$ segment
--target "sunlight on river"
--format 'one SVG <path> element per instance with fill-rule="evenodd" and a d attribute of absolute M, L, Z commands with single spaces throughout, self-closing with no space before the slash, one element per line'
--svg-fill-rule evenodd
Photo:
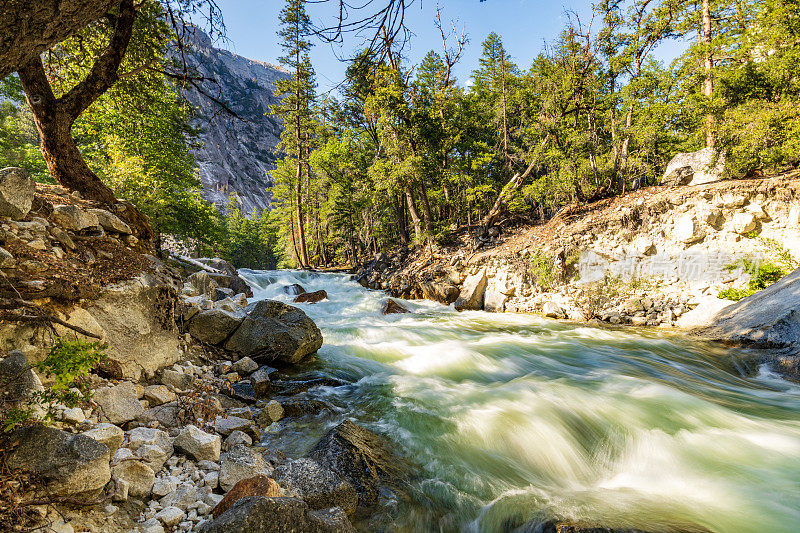
<path fill-rule="evenodd" d="M 536 520 L 556 517 L 612 527 L 633 527 L 648 531 L 800 532 L 800 388 L 762 369 L 753 377 L 743 377 L 735 368 L 741 352 L 665 334 L 632 330 L 615 330 L 556 322 L 525 315 L 460 312 L 430 301 L 402 301 L 413 314 L 380 316 L 383 293 L 364 289 L 345 275 L 246 271 L 241 273 L 254 287 L 255 297 L 290 301 L 282 287 L 297 282 L 310 291 L 324 288 L 331 299 L 314 305 L 299 304 L 321 327 L 325 341 L 317 362 L 301 370 L 300 376 L 332 376 L 354 384 L 341 387 L 316 387 L 307 396 L 333 404 L 335 410 L 281 422 L 267 430 L 264 441 L 291 456 L 303 454 L 327 428 L 349 417 L 391 438 L 416 469 L 411 500 L 387 511 L 387 524 L 400 531 L 508 531 Z"/>

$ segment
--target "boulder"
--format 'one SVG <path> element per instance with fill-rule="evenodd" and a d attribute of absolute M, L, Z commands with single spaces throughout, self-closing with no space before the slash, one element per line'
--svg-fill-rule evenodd
<path fill-rule="evenodd" d="M 247 446 L 251 446 L 253 441 L 251 437 L 247 434 L 240 430 L 235 430 L 230 433 L 230 435 L 223 441 L 222 448 L 224 451 L 228 451 L 232 449 L 235 445 L 243 444 Z"/>
<path fill-rule="evenodd" d="M 299 497 L 305 501 L 311 509 L 327 509 L 333 507 L 340 507 L 348 514 L 354 514 L 358 501 L 358 496 L 353 486 L 331 470 L 310 459 L 302 458 L 287 463 L 276 468 L 274 474 L 276 480 L 290 495 Z"/>
<path fill-rule="evenodd" d="M 239 327 L 225 344 L 225 349 L 256 360 L 277 360 L 287 363 L 296 363 L 319 349 L 323 341 L 319 327 L 301 310 L 278 301 L 262 300 L 247 307 L 247 316 Z"/>
<path fill-rule="evenodd" d="M 301 285 L 297 284 L 292 284 L 284 287 L 283 288 L 285 294 L 294 296 L 302 294 L 306 292 L 306 291 Z"/>
<path fill-rule="evenodd" d="M 87 308 L 77 307 L 68 317 L 67 322 L 101 335 L 104 342 L 115 348 L 108 357 L 120 365 L 122 376 L 126 379 L 139 380 L 143 373 L 148 374 L 175 363 L 181 355 L 175 323 L 175 304 L 177 300 L 178 286 L 164 276 L 144 273 L 133 279 L 107 285 L 103 287 L 97 299 L 90 301 Z"/>
<path fill-rule="evenodd" d="M 455 307 L 458 311 L 469 310 L 478 310 L 483 309 L 485 292 L 487 285 L 486 269 L 481 269 L 479 272 L 466 278 L 462 286 L 461 292 L 455 302 Z"/>
<path fill-rule="evenodd" d="M 255 476 L 241 480 L 234 485 L 212 511 L 213 518 L 216 518 L 230 508 L 239 500 L 246 497 L 255 497 L 259 496 L 268 497 L 280 497 L 284 495 L 283 491 L 276 481 L 265 475 L 260 474 Z"/>
<path fill-rule="evenodd" d="M 229 451 L 222 456 L 219 477 L 219 486 L 225 491 L 229 490 L 240 481 L 261 474 L 268 476 L 272 474 L 272 468 L 267 462 L 262 455 L 242 444 L 235 446 Z"/>
<path fill-rule="evenodd" d="M 245 314 L 243 310 L 231 311 L 219 308 L 215 308 L 197 313 L 191 320 L 188 325 L 188 331 L 196 338 L 203 342 L 214 345 L 223 343 L 239 326 L 245 318 Z"/>
<path fill-rule="evenodd" d="M 156 422 L 161 425 L 169 428 L 178 426 L 178 422 L 177 418 L 178 414 L 178 406 L 177 401 L 172 401 L 161 405 L 147 409 L 139 416 L 137 420 L 146 424 L 151 424 Z"/>
<path fill-rule="evenodd" d="M 430 282 L 420 282 L 419 287 L 424 298 L 430 300 L 440 302 L 448 305 L 456 301 L 459 295 L 459 291 L 458 287 L 450 283 L 446 283 L 435 281 Z"/>
<path fill-rule="evenodd" d="M 228 436 L 234 431 L 244 431 L 249 429 L 253 424 L 251 420 L 234 416 L 217 416 L 213 423 L 213 427 L 216 432 L 223 436 Z"/>
<path fill-rule="evenodd" d="M 24 169 L 16 167 L 8 167 L 0 170 L 0 216 L 9 217 L 14 220 L 21 220 L 27 215 L 31 208 L 35 192 L 35 183 Z"/>
<path fill-rule="evenodd" d="M 322 533 L 355 533 L 356 529 L 352 525 L 349 520 L 345 511 L 338 507 L 334 508 L 312 511 L 308 514 L 311 531 Z"/>
<path fill-rule="evenodd" d="M 144 412 L 144 408 L 139 401 L 136 387 L 133 383 L 126 381 L 114 386 L 96 389 L 93 394 L 93 401 L 97 405 L 98 419 L 104 422 L 108 422 L 116 425 L 120 425 L 133 420 Z"/>
<path fill-rule="evenodd" d="M 155 514 L 154 517 L 165 526 L 169 528 L 175 527 L 183 520 L 186 515 L 182 509 L 174 506 L 170 506 L 164 508 Z"/>
<path fill-rule="evenodd" d="M 185 390 L 190 388 L 193 381 L 192 375 L 174 370 L 170 369 L 166 369 L 161 372 L 160 380 L 162 384 L 178 390 Z"/>
<path fill-rule="evenodd" d="M 169 387 L 163 385 L 151 385 L 144 388 L 144 399 L 148 401 L 151 406 L 159 406 L 169 402 L 176 401 L 178 396 L 167 388 Z"/>
<path fill-rule="evenodd" d="M 308 303 L 312 304 L 324 300 L 329 299 L 325 290 L 318 290 L 313 292 L 305 292 L 298 295 L 293 301 L 293 303 Z"/>
<path fill-rule="evenodd" d="M 99 221 L 96 215 L 92 213 L 74 205 L 54 205 L 52 214 L 50 216 L 52 221 L 65 229 L 73 231 L 80 231 L 91 228 L 95 228 L 100 226 Z"/>
<path fill-rule="evenodd" d="M 409 313 L 410 311 L 405 307 L 401 304 L 391 298 L 387 298 L 381 302 L 381 315 L 396 314 L 400 314 Z"/>
<path fill-rule="evenodd" d="M 392 454 L 389 443 L 382 437 L 375 434 L 351 421 L 347 420 L 327 433 L 313 448 L 308 454 L 311 459 L 335 472 L 354 487 L 358 495 L 358 505 L 370 508 L 377 503 L 381 481 L 391 483 L 399 477 L 400 473 L 398 459 Z"/>
<path fill-rule="evenodd" d="M 84 432 L 81 434 L 107 446 L 112 457 L 122 444 L 125 436 L 124 431 L 116 425 L 108 423 L 100 423 L 94 428 Z"/>
<path fill-rule="evenodd" d="M 1 393 L 0 403 L 10 406 L 15 406 L 27 400 L 32 393 L 44 390 L 41 381 L 31 366 L 26 355 L 21 350 L 12 350 L 9 355 L 0 361 L 0 395 Z"/>
<path fill-rule="evenodd" d="M 199 461 L 205 460 L 214 461 L 219 461 L 221 449 L 221 440 L 220 436 L 207 433 L 199 429 L 193 425 L 188 425 L 181 429 L 178 435 L 173 441 L 173 445 L 175 449 L 192 457 Z"/>
<path fill-rule="evenodd" d="M 548 300 L 547 302 L 544 302 L 542 309 L 542 313 L 546 318 L 564 319 L 567 315 L 563 308 L 557 304 Z"/>
<path fill-rule="evenodd" d="M 674 237 L 676 240 L 685 244 L 691 244 L 702 241 L 706 235 L 705 231 L 700 226 L 695 215 L 691 214 L 687 214 L 680 218 L 675 222 Z"/>
<path fill-rule="evenodd" d="M 800 268 L 769 287 L 722 309 L 711 320 L 709 325 L 694 330 L 694 333 L 707 338 L 728 342 L 751 344 L 759 347 L 770 348 L 793 347 L 800 346 Z"/>
<path fill-rule="evenodd" d="M 88 209 L 87 211 L 91 214 L 95 215 L 100 225 L 104 230 L 125 235 L 133 234 L 130 226 L 115 215 L 103 209 Z"/>
<path fill-rule="evenodd" d="M 257 363 L 248 357 L 243 357 L 243 358 L 233 363 L 232 367 L 232 371 L 236 372 L 241 375 L 248 375 L 254 373 L 259 367 L 258 363 Z"/>
<path fill-rule="evenodd" d="M 734 231 L 741 235 L 745 235 L 755 231 L 758 227 L 758 220 L 754 214 L 750 212 L 738 213 L 732 219 L 731 223 Z"/>
<path fill-rule="evenodd" d="M 155 472 L 150 466 L 139 460 L 125 460 L 112 467 L 111 471 L 114 478 L 128 483 L 128 493 L 130 496 L 140 498 L 149 496 L 155 480 Z"/>
<path fill-rule="evenodd" d="M 719 154 L 712 148 L 705 148 L 694 152 L 677 154 L 669 162 L 661 181 L 661 185 L 675 186 L 688 185 L 698 185 L 720 180 L 724 172 L 725 166 L 725 154 Z"/>
<path fill-rule="evenodd" d="M 128 442 L 126 447 L 135 452 L 144 446 L 155 446 L 163 450 L 170 457 L 173 453 L 173 445 L 168 434 L 164 431 L 158 429 L 146 427 L 139 427 L 130 431 L 128 435 Z"/>
<path fill-rule="evenodd" d="M 211 521 L 204 524 L 199 531 L 203 533 L 301 533 L 310 532 L 308 516 L 309 512 L 307 504 L 298 498 L 254 496 L 242 498 L 235 502 L 231 507 Z"/>
<path fill-rule="evenodd" d="M 18 444 L 9 452 L 5 464 L 12 469 L 30 472 L 41 479 L 48 491 L 54 496 L 80 496 L 93 497 L 99 494 L 111 478 L 109 447 L 91 438 L 81 434 L 73 434 L 40 424 L 16 430 L 11 436 L 13 442 Z"/>
<path fill-rule="evenodd" d="M 270 374 L 276 370 L 267 366 L 263 366 L 250 375 L 250 380 L 256 396 L 258 397 L 262 397 L 267 395 L 271 389 L 271 385 Z"/>

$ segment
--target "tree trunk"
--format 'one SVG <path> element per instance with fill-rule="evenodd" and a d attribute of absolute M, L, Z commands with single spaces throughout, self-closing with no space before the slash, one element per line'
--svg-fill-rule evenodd
<path fill-rule="evenodd" d="M 409 211 L 415 231 L 415 240 L 420 243 L 423 239 L 422 220 L 418 211 L 410 188 L 406 188 L 405 193 L 406 198 Z"/>
<path fill-rule="evenodd" d="M 426 187 L 424 181 L 420 180 L 419 188 L 423 212 L 424 225 L 427 239 L 431 238 L 433 234 L 433 220 L 432 213 Z"/>
<path fill-rule="evenodd" d="M 522 174 L 515 174 L 506 184 L 500 192 L 496 201 L 482 221 L 482 226 L 488 229 L 502 212 L 507 202 L 510 198 L 513 192 L 517 190 L 523 182 L 538 165 L 539 159 L 544 152 L 544 150 L 551 136 L 549 132 L 541 142 L 533 156 L 530 164 Z"/>
<path fill-rule="evenodd" d="M 713 85 L 712 72 L 713 60 L 711 47 L 712 35 L 712 19 L 710 9 L 710 0 L 702 0 L 702 19 L 701 44 L 703 47 L 702 59 L 703 63 L 703 75 L 702 94 L 710 101 L 713 94 Z M 708 148 L 713 148 L 716 140 L 715 129 L 715 119 L 713 114 L 709 113 L 706 117 L 705 136 L 705 146 Z"/>
<path fill-rule="evenodd" d="M 408 234 L 406 222 L 404 200 L 401 194 L 398 198 L 396 195 L 392 203 L 394 208 L 397 222 L 397 230 L 401 246 L 408 246 Z"/>
<path fill-rule="evenodd" d="M 302 171 L 302 164 L 298 161 L 295 185 L 295 189 L 296 205 L 295 212 L 297 235 L 297 246 L 299 253 L 299 257 L 300 267 L 304 269 L 308 269 L 308 254 L 306 245 L 303 218 L 302 197 L 301 189 Z"/>

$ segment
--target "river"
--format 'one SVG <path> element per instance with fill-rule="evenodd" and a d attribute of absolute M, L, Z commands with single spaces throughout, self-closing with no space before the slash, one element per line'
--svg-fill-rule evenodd
<path fill-rule="evenodd" d="M 554 321 L 527 315 L 463 312 L 429 301 L 400 301 L 414 313 L 380 316 L 381 292 L 365 290 L 346 275 L 244 270 L 240 273 L 254 286 L 255 297 L 290 301 L 282 287 L 297 282 L 309 291 L 325 289 L 330 299 L 314 305 L 298 304 L 320 326 L 325 340 L 316 362 L 298 368 L 294 377 L 335 377 L 350 385 L 312 388 L 306 396 L 329 403 L 333 408 L 275 424 L 265 431 L 263 443 L 292 457 L 303 455 L 327 429 L 348 417 L 390 438 L 415 469 L 410 499 L 385 503 L 383 513 L 361 528 L 403 531 L 505 531 L 551 517 L 650 531 L 800 532 L 800 387 L 756 366 L 748 375 L 740 361 L 756 354 L 655 331 L 601 328 Z"/>

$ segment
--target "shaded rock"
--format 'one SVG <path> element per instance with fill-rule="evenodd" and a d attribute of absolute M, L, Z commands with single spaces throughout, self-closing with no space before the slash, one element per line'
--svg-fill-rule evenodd
<path fill-rule="evenodd" d="M 188 325 L 188 331 L 196 338 L 203 342 L 214 345 L 223 343 L 236 329 L 242 322 L 245 318 L 245 314 L 243 310 L 231 311 L 219 308 L 215 308 L 197 313 L 190 321 Z"/>
<path fill-rule="evenodd" d="M 11 406 L 15 406 L 28 399 L 33 392 L 42 391 L 43 387 L 39 378 L 31 366 L 26 355 L 21 350 L 12 350 L 9 355 L 0 361 L 0 390 L 2 403 Z"/>
<path fill-rule="evenodd" d="M 20 220 L 27 215 L 31 208 L 35 192 L 35 182 L 24 169 L 16 167 L 8 167 L 0 170 L 0 216 L 4 216 L 9 217 L 14 220 Z"/>
<path fill-rule="evenodd" d="M 208 460 L 216 462 L 220 459 L 221 445 L 221 439 L 218 435 L 214 435 L 204 432 L 192 424 L 183 428 L 173 442 L 174 449 L 193 457 L 199 461 Z"/>
<path fill-rule="evenodd" d="M 155 446 L 161 449 L 168 455 L 173 455 L 173 445 L 167 433 L 161 430 L 147 427 L 140 427 L 129 431 L 127 447 L 135 452 L 140 448 L 147 445 Z"/>
<path fill-rule="evenodd" d="M 270 374 L 276 370 L 267 366 L 263 366 L 250 375 L 250 381 L 253 387 L 256 397 L 262 397 L 267 395 L 271 389 L 271 385 Z"/>
<path fill-rule="evenodd" d="M 253 421 L 235 416 L 227 416 L 229 417 L 217 416 L 212 425 L 215 431 L 221 435 L 226 436 L 230 435 L 234 431 L 241 431 L 249 429 Z"/>
<path fill-rule="evenodd" d="M 123 424 L 135 419 L 144 412 L 144 408 L 139 401 L 135 384 L 126 381 L 115 386 L 96 389 L 93 395 L 93 400 L 97 405 L 98 416 L 99 420 L 111 423 L 117 425 Z"/>
<path fill-rule="evenodd" d="M 381 315 L 393 314 L 397 314 L 408 313 L 411 312 L 405 307 L 394 300 L 390 298 L 386 298 L 388 299 L 383 300 L 381 306 Z"/>
<path fill-rule="evenodd" d="M 130 227 L 118 217 L 108 211 L 101 209 L 88 209 L 87 211 L 91 214 L 95 215 L 100 225 L 107 231 L 127 235 L 133 234 Z"/>
<path fill-rule="evenodd" d="M 327 509 L 333 507 L 340 507 L 348 514 L 355 513 L 358 501 L 358 496 L 353 486 L 331 470 L 310 459 L 303 458 L 289 462 L 276 468 L 274 474 L 276 481 L 291 495 L 300 497 L 307 503 L 311 509 Z"/>
<path fill-rule="evenodd" d="M 256 496 L 241 498 L 228 509 L 213 520 L 204 524 L 200 530 L 201 533 L 302 533 L 309 531 L 308 524 L 308 505 L 298 498 Z"/>
<path fill-rule="evenodd" d="M 317 531 L 320 533 L 355 533 L 356 529 L 352 525 L 349 520 L 345 511 L 338 507 L 327 509 L 310 511 L 308 516 L 310 525 L 313 531 Z"/>
<path fill-rule="evenodd" d="M 247 310 L 248 316 L 225 344 L 226 349 L 257 360 L 278 360 L 288 363 L 295 363 L 315 352 L 321 347 L 323 339 L 319 327 L 301 310 L 278 301 L 262 300 L 248 306 Z"/>
<path fill-rule="evenodd" d="M 81 434 L 107 446 L 112 457 L 122 444 L 125 435 L 123 430 L 117 426 L 109 423 L 101 423 L 96 427 L 84 432 Z"/>
<path fill-rule="evenodd" d="M 369 507 L 377 503 L 381 480 L 390 483 L 397 479 L 400 473 L 397 459 L 391 452 L 389 443 L 382 437 L 375 434 L 351 421 L 347 420 L 327 433 L 314 447 L 308 455 L 320 464 L 332 470 L 351 484 L 357 492 L 359 505 Z"/>
<path fill-rule="evenodd" d="M 187 281 L 200 292 L 201 295 L 212 301 L 215 301 L 215 290 L 220 287 L 208 271 L 199 271 L 188 276 Z"/>
<path fill-rule="evenodd" d="M 282 419 L 284 415 L 284 410 L 282 404 L 275 400 L 270 400 L 262 409 L 257 418 L 259 424 L 264 427 L 269 425 Z"/>
<path fill-rule="evenodd" d="M 194 378 L 189 374 L 187 374 L 170 369 L 166 369 L 161 372 L 160 380 L 162 384 L 167 385 L 179 390 L 185 390 L 190 388 Z"/>
<path fill-rule="evenodd" d="M 289 295 L 299 295 L 306 292 L 306 291 L 301 285 L 297 284 L 292 284 L 287 286 L 283 287 L 284 292 Z"/>
<path fill-rule="evenodd" d="M 254 388 L 249 380 L 242 380 L 231 384 L 232 394 L 234 398 L 247 404 L 252 404 L 256 402 L 256 394 Z"/>
<path fill-rule="evenodd" d="M 301 399 L 299 400 L 292 400 L 284 402 L 281 404 L 284 410 L 286 416 L 302 416 L 311 413 L 316 413 L 324 409 L 328 409 L 329 407 L 325 402 L 318 400 L 305 400 Z"/>
<path fill-rule="evenodd" d="M 97 215 L 73 205 L 55 205 L 50 216 L 51 220 L 65 229 L 73 231 L 81 231 L 90 228 L 100 227 L 99 221 Z"/>
<path fill-rule="evenodd" d="M 712 148 L 706 148 L 693 152 L 676 154 L 668 163 L 661 181 L 661 185 L 675 186 L 686 185 L 698 185 L 712 182 L 721 179 L 725 169 L 725 159 L 724 155 L 717 156 L 717 152 Z"/>
<path fill-rule="evenodd" d="M 16 430 L 10 437 L 16 444 L 7 456 L 6 465 L 12 469 L 26 471 L 40 477 L 49 492 L 58 496 L 73 496 L 82 495 L 93 497 L 100 493 L 111 478 L 109 448 L 105 445 L 91 438 L 81 434 L 74 435 L 70 433 L 41 425 L 36 425 Z"/>
<path fill-rule="evenodd" d="M 260 474 L 249 478 L 243 479 L 236 483 L 213 510 L 211 515 L 216 518 L 232 507 L 240 498 L 261 496 L 266 497 L 280 497 L 284 495 L 282 490 L 276 481 L 265 475 Z"/>
<path fill-rule="evenodd" d="M 238 373 L 241 375 L 249 375 L 258 370 L 259 366 L 255 361 L 248 357 L 243 357 L 243 358 L 233 363 L 232 368 L 233 371 Z"/>
<path fill-rule="evenodd" d="M 435 282 L 423 282 L 419 283 L 419 287 L 425 299 L 436 301 L 447 304 L 455 302 L 459 295 L 459 291 L 458 287 L 450 283 Z"/>
<path fill-rule="evenodd" d="M 327 293 L 324 289 L 312 292 L 305 292 L 298 295 L 293 301 L 295 303 L 316 303 L 320 301 L 328 299 Z"/>
<path fill-rule="evenodd" d="M 460 293 L 454 304 L 456 309 L 460 311 L 465 310 L 479 310 L 483 308 L 485 292 L 487 285 L 486 269 L 481 269 L 477 274 L 467 277 L 464 282 Z"/>
<path fill-rule="evenodd" d="M 222 448 L 224 451 L 228 451 L 237 445 L 242 444 L 247 446 L 251 446 L 253 441 L 251 437 L 242 431 L 238 430 L 234 430 L 223 442 Z"/>
<path fill-rule="evenodd" d="M 176 427 L 178 424 L 178 405 L 176 401 L 172 401 L 162 405 L 150 408 L 145 411 L 136 419 L 146 424 L 157 422 L 165 427 Z"/>
<path fill-rule="evenodd" d="M 272 468 L 266 461 L 262 455 L 241 444 L 235 446 L 229 451 L 222 456 L 219 477 L 219 485 L 225 491 L 229 490 L 242 479 L 246 479 L 261 474 L 268 476 L 272 474 Z"/>

